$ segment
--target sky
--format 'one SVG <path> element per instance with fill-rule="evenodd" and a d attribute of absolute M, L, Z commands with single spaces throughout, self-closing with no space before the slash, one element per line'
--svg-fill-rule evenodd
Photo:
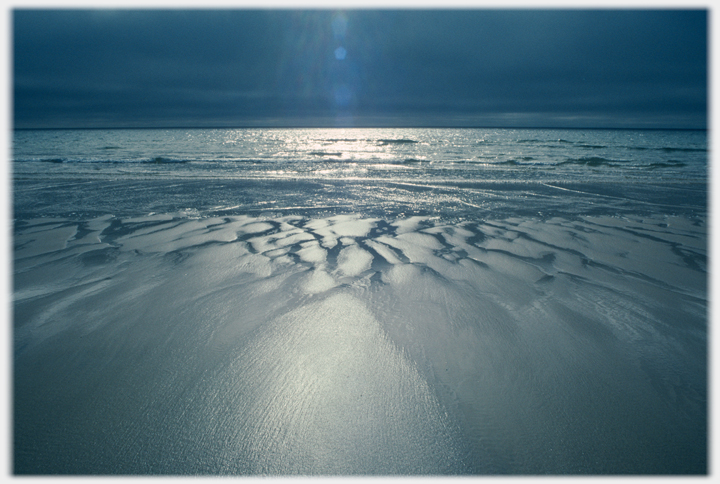
<path fill-rule="evenodd" d="M 626 128 L 707 128 L 708 111 L 708 11 L 701 9 L 662 8 L 658 9 L 484 8 L 435 8 L 367 9 L 200 9 L 196 8 L 128 9 L 12 9 L 12 124 L 16 128 L 131 127 L 353 126 L 593 127 Z"/>

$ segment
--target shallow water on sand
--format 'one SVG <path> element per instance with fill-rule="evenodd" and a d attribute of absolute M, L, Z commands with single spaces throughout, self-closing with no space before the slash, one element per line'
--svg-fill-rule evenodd
<path fill-rule="evenodd" d="M 19 474 L 605 474 L 695 474 L 707 472 L 707 133 L 692 131 L 374 129 L 340 130 L 226 130 L 73 130 L 17 131 L 13 140 L 13 470 Z"/>
<path fill-rule="evenodd" d="M 135 217 L 106 216 L 80 220 L 53 218 L 16 221 L 14 283 L 14 469 L 16 473 L 313 474 L 419 474 L 704 473 L 706 464 L 707 229 L 703 219 L 677 216 L 544 218 L 518 217 L 447 222 L 437 217 L 382 218 L 347 214 L 331 216 L 247 216 L 195 217 L 170 213 Z"/>

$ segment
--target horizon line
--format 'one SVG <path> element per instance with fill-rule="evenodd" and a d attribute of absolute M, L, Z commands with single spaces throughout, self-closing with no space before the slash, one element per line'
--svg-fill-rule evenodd
<path fill-rule="evenodd" d="M 260 125 L 224 126 L 188 126 L 91 126 L 49 127 L 12 127 L 12 131 L 53 130 L 98 130 L 145 129 L 499 129 L 564 130 L 650 130 L 683 131 L 708 131 L 709 127 L 627 127 L 597 126 L 593 127 L 585 126 L 574 127 L 562 126 L 497 126 L 489 125 L 485 126 L 449 125 L 399 125 L 395 126 L 377 125 L 338 126 L 318 125 Z"/>

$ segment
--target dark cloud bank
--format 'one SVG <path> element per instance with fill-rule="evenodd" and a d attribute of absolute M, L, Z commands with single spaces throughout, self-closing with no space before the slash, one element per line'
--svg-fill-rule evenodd
<path fill-rule="evenodd" d="M 14 127 L 325 126 L 446 126 L 583 127 L 706 128 L 707 122 L 707 10 L 268 10 L 67 10 L 13 10 L 13 77 Z"/>

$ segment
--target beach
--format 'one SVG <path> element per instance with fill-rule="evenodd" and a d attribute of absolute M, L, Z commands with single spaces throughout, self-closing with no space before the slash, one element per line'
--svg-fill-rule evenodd
<path fill-rule="evenodd" d="M 14 476 L 257 478 L 314 477 L 681 477 L 710 475 L 711 275 L 712 192 L 708 68 L 710 40 L 708 7 L 634 9 L 499 8 L 468 4 L 457 8 L 263 8 L 81 9 L 13 8 L 7 14 L 13 89 L 8 91 L 9 361 L 9 471 Z"/>
<path fill-rule="evenodd" d="M 667 9 L 487 8 L 469 4 L 458 8 L 263 8 L 80 9 L 12 8 L 7 16 L 12 64 L 8 139 L 9 473 L 26 477 L 422 478 L 708 476 L 712 473 L 710 416 L 712 201 L 708 89 L 709 12 L 705 6 Z"/>
<path fill-rule="evenodd" d="M 14 474 L 141 475 L 686 475 L 707 473 L 708 408 L 708 235 L 705 137 L 703 132 L 555 130 L 357 130 L 80 130 L 19 132 L 13 168 L 13 470 Z"/>
<path fill-rule="evenodd" d="M 324 218 L 236 216 L 195 219 L 170 214 L 131 218 L 101 217 L 81 222 L 44 218 L 15 228 L 15 383 L 16 471 L 50 469 L 63 473 L 258 473 L 262 474 L 631 473 L 699 470 L 704 464 L 706 351 L 706 227 L 704 222 L 677 217 L 549 219 L 516 218 L 448 224 L 428 216 L 389 220 L 348 215 Z"/>

